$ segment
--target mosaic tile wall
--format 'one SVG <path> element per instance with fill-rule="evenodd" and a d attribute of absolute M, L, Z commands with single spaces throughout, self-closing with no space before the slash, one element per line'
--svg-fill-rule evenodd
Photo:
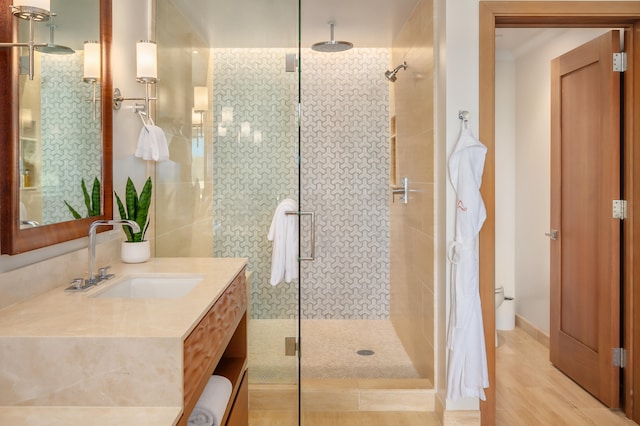
<path fill-rule="evenodd" d="M 302 313 L 304 318 L 379 319 L 388 317 L 389 301 L 388 137 L 389 133 L 388 85 L 382 74 L 389 64 L 389 51 L 382 49 L 355 49 L 335 55 L 318 54 L 305 48 L 302 54 L 303 73 L 302 102 L 302 182 L 304 190 L 301 208 L 315 210 L 317 215 L 317 261 L 303 263 Z M 214 179 L 214 256 L 247 256 L 252 274 L 251 306 L 253 318 L 291 318 L 297 315 L 297 281 L 272 287 L 269 283 L 271 244 L 266 237 L 274 210 L 281 199 L 291 197 L 297 200 L 297 132 L 296 123 L 297 97 L 296 74 L 284 72 L 286 50 L 282 49 L 214 49 Z M 303 239 L 303 252 L 309 242 Z"/>
<path fill-rule="evenodd" d="M 303 53 L 302 104 L 303 117 L 302 138 L 302 208 L 316 211 L 316 261 L 303 263 L 302 302 L 303 317 L 315 319 L 383 319 L 388 317 L 389 305 L 389 216 L 388 195 L 389 179 L 389 85 L 383 74 L 389 63 L 389 51 L 385 49 L 356 49 L 327 55 L 309 50 Z"/>
<path fill-rule="evenodd" d="M 92 106 L 89 100 L 93 91 L 91 85 L 83 82 L 83 52 L 79 51 L 70 55 L 41 55 L 42 73 L 41 91 L 42 135 L 42 156 L 43 160 L 41 177 L 43 200 L 43 223 L 52 223 L 71 220 L 72 216 L 62 201 L 67 200 L 82 216 L 86 214 L 80 180 L 84 178 L 90 192 L 94 178 L 100 176 L 101 134 L 101 120 L 99 110 L 94 121 Z"/>
<path fill-rule="evenodd" d="M 297 200 L 297 80 L 296 73 L 285 73 L 285 51 L 281 49 L 213 49 L 213 106 L 214 128 L 213 161 L 214 198 L 213 205 L 214 229 L 214 256 L 236 256 L 248 258 L 248 270 L 252 271 L 251 312 L 253 318 L 294 318 L 297 314 L 297 281 L 272 287 L 269 283 L 271 259 L 271 242 L 266 239 L 273 213 L 279 201 L 289 197 Z"/>

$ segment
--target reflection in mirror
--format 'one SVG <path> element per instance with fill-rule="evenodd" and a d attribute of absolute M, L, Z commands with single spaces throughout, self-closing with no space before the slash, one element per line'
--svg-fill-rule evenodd
<path fill-rule="evenodd" d="M 90 194 L 93 181 L 101 175 L 101 133 L 99 107 L 94 120 L 92 104 L 88 102 L 91 97 L 92 87 L 83 80 L 84 56 L 83 41 L 99 39 L 99 0 L 51 0 L 51 10 L 55 15 L 47 21 L 36 26 L 36 40 L 49 43 L 44 47 L 38 49 L 35 55 L 35 73 L 33 81 L 28 78 L 28 61 L 26 49 L 20 55 L 19 99 L 20 109 L 19 129 L 20 219 L 22 228 L 37 224 L 44 225 L 74 220 L 74 211 L 82 217 L 93 216 L 100 212 L 99 205 L 86 208 L 81 182 L 86 182 Z M 28 38 L 28 21 L 20 20 L 20 39 Z"/>
<path fill-rule="evenodd" d="M 9 77 L 0 81 L 0 93 L 8 94 L 0 102 L 0 168 L 2 172 L 0 183 L 0 249 L 3 254 L 14 254 L 86 236 L 89 224 L 95 219 L 110 219 L 112 215 L 112 171 L 111 161 L 112 115 L 110 106 L 111 78 L 109 67 L 99 65 L 109 63 L 111 38 L 111 0 L 51 0 L 52 19 L 36 23 L 34 41 L 41 44 L 34 53 L 34 80 L 28 78 L 28 48 L 0 49 L 0 73 Z M 0 0 L 0 41 L 20 41 L 28 39 L 28 22 L 11 16 L 9 5 L 12 0 Z M 91 64 L 86 64 L 86 45 L 98 53 Z M 99 39 L 98 43 L 84 44 Z"/>

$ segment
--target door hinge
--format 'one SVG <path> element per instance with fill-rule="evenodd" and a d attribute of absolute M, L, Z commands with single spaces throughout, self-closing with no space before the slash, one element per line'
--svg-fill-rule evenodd
<path fill-rule="evenodd" d="M 626 350 L 623 348 L 614 348 L 613 351 L 613 365 L 614 367 L 625 368 L 626 366 Z"/>
<path fill-rule="evenodd" d="M 620 219 L 622 220 L 627 218 L 627 201 L 625 200 L 613 200 L 612 209 L 612 213 L 613 219 Z"/>
<path fill-rule="evenodd" d="M 299 349 L 298 342 L 297 344 L 297 339 L 294 337 L 285 337 L 285 356 L 295 356 Z"/>
<path fill-rule="evenodd" d="M 616 72 L 625 72 L 627 69 L 627 57 L 626 52 L 621 52 L 617 53 L 613 53 L 613 71 Z"/>

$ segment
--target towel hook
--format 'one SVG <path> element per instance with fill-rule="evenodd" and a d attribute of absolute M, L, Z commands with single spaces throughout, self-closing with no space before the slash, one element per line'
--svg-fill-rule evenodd
<path fill-rule="evenodd" d="M 150 124 L 151 125 L 155 125 L 155 124 L 151 116 L 144 111 L 142 110 L 138 110 L 137 113 L 139 116 L 142 122 L 145 127 Z M 145 116 L 148 121 L 148 124 L 145 120 Z"/>
<path fill-rule="evenodd" d="M 458 113 L 458 117 L 461 121 L 462 120 L 464 128 L 467 128 L 468 126 L 468 122 L 470 115 L 470 114 L 468 111 L 464 110 L 459 110 Z"/>

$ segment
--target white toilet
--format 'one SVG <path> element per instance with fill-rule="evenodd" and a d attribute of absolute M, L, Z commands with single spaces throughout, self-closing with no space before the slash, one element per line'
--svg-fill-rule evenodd
<path fill-rule="evenodd" d="M 495 306 L 496 314 L 499 307 L 503 304 L 504 300 L 504 289 L 502 286 L 495 288 L 494 292 L 495 296 Z M 497 328 L 496 326 L 495 335 L 495 346 L 498 347 L 498 339 Z"/>

